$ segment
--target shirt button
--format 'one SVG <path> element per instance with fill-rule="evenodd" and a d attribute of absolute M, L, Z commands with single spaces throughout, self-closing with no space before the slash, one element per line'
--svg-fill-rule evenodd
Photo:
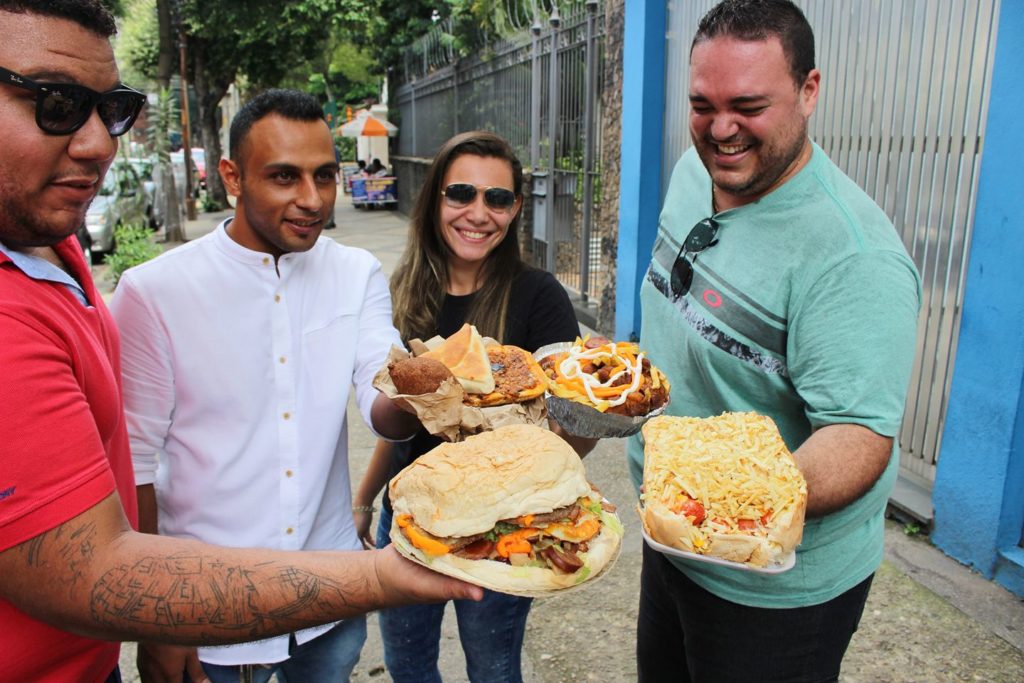
<path fill-rule="evenodd" d="M 293 529 L 292 527 L 288 527 L 286 530 L 286 534 L 292 534 L 294 530 Z"/>
<path fill-rule="evenodd" d="M 290 477 L 289 478 L 293 476 L 293 471 L 289 469 L 285 471 L 285 473 L 286 477 Z"/>
<path fill-rule="evenodd" d="M 285 412 L 284 414 L 283 412 L 283 419 L 288 420 L 290 419 L 291 415 L 289 412 Z"/>
<path fill-rule="evenodd" d="M 281 364 L 285 364 L 286 363 L 286 359 L 283 355 L 282 357 L 280 357 L 279 361 Z"/>
<path fill-rule="evenodd" d="M 270 261 L 269 257 L 265 257 L 267 256 L 263 257 L 262 262 L 264 265 L 268 265 L 270 262 Z"/>
<path fill-rule="evenodd" d="M 281 297 L 279 294 L 275 294 L 274 298 L 275 302 L 279 302 L 281 301 Z"/>

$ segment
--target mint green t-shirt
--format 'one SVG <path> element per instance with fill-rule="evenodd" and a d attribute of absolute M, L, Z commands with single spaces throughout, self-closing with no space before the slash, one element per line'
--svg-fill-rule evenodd
<path fill-rule="evenodd" d="M 676 164 L 666 197 L 650 267 L 641 288 L 641 347 L 671 381 L 671 400 L 666 414 L 705 417 L 728 411 L 755 411 L 773 418 L 790 450 L 796 450 L 817 427 L 845 423 L 862 425 L 884 436 L 895 436 L 900 426 L 913 359 L 920 297 L 920 277 L 891 223 L 877 205 L 814 144 L 811 161 L 789 181 L 756 202 L 716 214 L 718 243 L 697 255 L 690 292 L 676 301 L 669 288 L 670 271 L 681 242 L 696 223 L 712 215 L 710 178 L 692 147 Z M 702 587 L 723 598 L 746 605 L 779 608 L 821 604 L 855 586 L 877 569 L 883 553 L 883 512 L 898 470 L 896 447 L 887 468 L 873 488 L 848 507 L 824 517 L 807 520 L 795 567 L 784 574 L 760 574 L 670 557 L 674 565 Z M 643 462 L 642 437 L 631 438 L 627 450 L 634 484 L 639 488 Z"/>

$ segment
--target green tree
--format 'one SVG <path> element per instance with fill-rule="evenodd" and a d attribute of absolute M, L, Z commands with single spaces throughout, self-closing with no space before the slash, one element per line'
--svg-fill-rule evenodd
<path fill-rule="evenodd" d="M 156 0 L 129 0 L 127 15 L 119 23 L 119 30 L 115 45 L 115 52 L 121 73 L 121 80 L 138 88 L 149 88 L 151 83 L 157 81 L 158 65 L 160 53 L 159 30 Z"/>
<path fill-rule="evenodd" d="M 404 55 L 409 46 L 435 26 L 438 20 L 451 19 L 451 31 L 445 38 L 459 55 L 468 55 L 498 36 L 525 29 L 532 25 L 535 10 L 539 19 L 544 22 L 556 3 L 562 11 L 579 4 L 583 0 L 376 0 L 378 11 L 375 21 L 368 23 L 363 33 L 365 40 L 376 49 L 380 61 L 385 70 L 401 67 Z"/>
<path fill-rule="evenodd" d="M 307 64 L 297 65 L 285 83 L 290 86 L 305 90 L 327 101 L 333 101 L 344 104 L 359 104 L 370 98 L 375 98 L 379 93 L 382 76 L 381 68 L 369 51 L 352 42 L 346 33 L 334 32 L 328 39 L 327 51 Z"/>
<path fill-rule="evenodd" d="M 391 69 L 401 65 L 404 52 L 413 42 L 433 27 L 435 19 L 445 19 L 450 13 L 450 4 L 442 0 L 375 0 L 377 12 L 374 20 L 367 23 L 363 32 L 359 37 L 376 56 L 383 69 Z"/>
<path fill-rule="evenodd" d="M 101 0 L 101 4 L 105 6 L 113 13 L 115 17 L 123 17 L 125 13 L 124 8 L 125 3 L 121 0 Z"/>
<path fill-rule="evenodd" d="M 150 128 L 148 132 L 160 171 L 155 175 L 160 184 L 159 211 L 164 221 L 166 240 L 171 241 L 186 241 L 182 226 L 182 208 L 170 158 L 170 140 L 169 133 L 178 120 L 178 112 L 168 89 L 164 88 L 159 92 L 156 103 L 149 112 Z"/>
<path fill-rule="evenodd" d="M 293 64 L 309 62 L 323 52 L 331 27 L 360 25 L 368 19 L 367 6 L 354 0 L 305 0 L 282 3 L 271 0 L 155 0 L 157 22 L 155 28 L 150 21 L 154 0 L 130 0 L 133 14 L 138 3 L 140 13 L 148 15 L 139 28 L 140 35 L 129 40 L 128 60 L 163 87 L 173 71 L 175 43 L 179 37 L 178 28 L 183 29 L 187 58 L 187 75 L 196 94 L 199 127 L 206 152 L 208 190 L 220 206 L 226 205 L 226 196 L 216 169 L 222 154 L 219 135 L 220 123 L 217 107 L 231 85 L 242 75 L 254 89 L 279 85 Z"/>

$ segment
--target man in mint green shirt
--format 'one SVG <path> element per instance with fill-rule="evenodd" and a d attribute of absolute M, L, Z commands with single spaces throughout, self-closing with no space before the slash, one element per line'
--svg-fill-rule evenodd
<path fill-rule="evenodd" d="M 638 634 L 639 680 L 835 680 L 847 645 L 856 627 L 883 549 L 883 512 L 898 469 L 896 444 L 914 352 L 920 293 L 919 277 L 890 221 L 878 206 L 828 159 L 807 136 L 807 124 L 818 98 L 821 74 L 814 66 L 813 33 L 799 9 L 786 0 L 724 0 L 701 20 L 690 57 L 691 148 L 676 165 L 665 201 L 650 267 L 641 290 L 641 344 L 673 383 L 669 414 L 708 417 L 727 411 L 753 411 L 773 417 L 808 482 L 808 517 L 795 568 L 782 574 L 761 574 L 666 556 L 645 546 Z M 639 487 L 643 463 L 643 444 L 639 437 L 629 443 L 630 472 Z"/>

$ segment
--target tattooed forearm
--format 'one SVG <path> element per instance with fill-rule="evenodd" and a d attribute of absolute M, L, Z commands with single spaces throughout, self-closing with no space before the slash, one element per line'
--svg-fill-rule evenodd
<path fill-rule="evenodd" d="M 359 552 L 315 552 L 289 553 L 268 549 L 234 549 L 206 545 L 195 541 L 138 533 L 131 529 L 116 493 L 62 525 L 0 553 L 0 596 L 32 616 L 65 630 L 105 639 L 148 640 L 181 644 L 214 644 L 249 641 L 342 619 L 388 603 L 398 584 L 381 580 L 380 564 L 383 556 L 385 573 L 396 556 Z"/>
<path fill-rule="evenodd" d="M 220 642 L 252 639 L 289 630 L 296 630 L 336 619 L 340 606 L 349 604 L 348 596 L 359 589 L 356 585 L 348 588 L 302 569 L 276 563 L 257 564 L 250 567 L 230 566 L 214 558 L 202 556 L 145 557 L 131 566 L 125 565 L 108 572 L 95 584 L 91 597 L 91 608 L 94 619 L 105 625 L 116 627 L 126 625 L 156 627 L 159 634 L 174 631 L 178 642 L 185 631 L 195 632 L 195 643 L 211 638 Z"/>
<path fill-rule="evenodd" d="M 36 569 L 48 567 L 57 572 L 50 579 L 68 588 L 69 598 L 73 596 L 94 556 L 98 531 L 96 525 L 90 522 L 79 522 L 73 521 L 61 525 L 32 539 L 23 545 L 21 552 L 30 568 Z M 50 566 L 46 558 L 54 554 L 59 561 Z"/>

